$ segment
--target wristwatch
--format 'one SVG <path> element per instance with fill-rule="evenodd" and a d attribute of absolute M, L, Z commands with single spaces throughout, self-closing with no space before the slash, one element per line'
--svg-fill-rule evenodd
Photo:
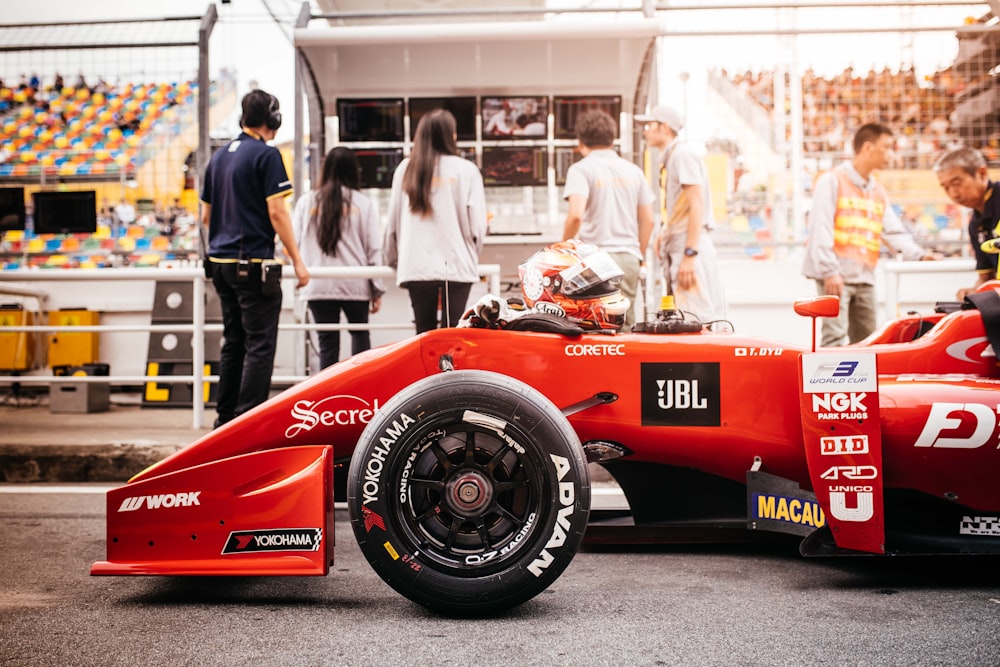
<path fill-rule="evenodd" d="M 689 247 L 688 247 L 684 249 L 684 253 L 683 253 L 685 257 L 694 257 L 698 255 L 698 251 L 696 249 Z"/>

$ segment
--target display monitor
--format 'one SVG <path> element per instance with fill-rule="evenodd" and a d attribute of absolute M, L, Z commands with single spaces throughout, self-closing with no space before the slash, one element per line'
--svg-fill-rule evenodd
<path fill-rule="evenodd" d="M 554 133 L 554 139 L 576 139 L 576 120 L 582 112 L 593 110 L 602 110 L 608 113 L 615 121 L 616 131 L 615 138 L 619 137 L 620 130 L 621 96 L 584 96 L 558 96 L 553 99 Z"/>
<path fill-rule="evenodd" d="M 474 141 L 476 137 L 476 98 L 472 96 L 466 97 L 439 97 L 409 98 L 410 138 L 414 139 L 417 126 L 421 118 L 427 113 L 435 109 L 444 109 L 452 113 L 456 121 L 456 132 L 458 141 Z"/>
<path fill-rule="evenodd" d="M 34 203 L 33 224 L 35 234 L 94 233 L 97 229 L 96 191 L 92 190 L 85 191 L 51 192 L 34 192 Z"/>
<path fill-rule="evenodd" d="M 403 158 L 403 149 L 362 150 L 354 150 L 359 164 L 361 188 L 391 188 L 393 173 Z"/>
<path fill-rule="evenodd" d="M 4 231 L 25 230 L 25 217 L 26 211 L 23 187 L 5 187 L 0 189 L 0 232 Z"/>
<path fill-rule="evenodd" d="M 337 99 L 337 111 L 339 122 L 339 139 L 344 142 L 387 141 L 403 142 L 403 115 L 404 105 L 401 98 L 378 99 Z"/>
<path fill-rule="evenodd" d="M 555 181 L 556 185 L 564 185 L 566 180 L 566 174 L 570 166 L 574 163 L 582 159 L 583 156 L 578 147 L 556 147 L 554 153 Z"/>
<path fill-rule="evenodd" d="M 481 102 L 482 126 L 482 136 L 483 140 L 504 139 L 546 139 L 549 107 L 548 97 L 482 97 Z"/>
<path fill-rule="evenodd" d="M 482 157 L 482 172 L 484 184 L 488 186 L 547 186 L 548 154 L 546 147 L 526 147 L 504 146 L 502 147 L 484 147 Z"/>

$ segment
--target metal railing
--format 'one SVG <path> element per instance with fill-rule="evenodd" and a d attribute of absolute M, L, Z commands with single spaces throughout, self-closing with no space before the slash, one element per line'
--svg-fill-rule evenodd
<path fill-rule="evenodd" d="M 885 261 L 880 264 L 886 275 L 886 284 L 884 308 L 884 313 L 886 320 L 896 319 L 899 315 L 898 310 L 900 299 L 900 283 L 903 275 L 949 273 L 964 273 L 970 276 L 970 285 L 975 271 L 975 259 L 948 259 L 937 261 Z"/>
<path fill-rule="evenodd" d="M 76 333 L 171 332 L 192 334 L 192 375 L 169 375 L 170 383 L 192 384 L 192 429 L 203 428 L 205 403 L 203 393 L 194 389 L 208 382 L 218 382 L 218 376 L 205 373 L 204 332 L 222 331 L 222 324 L 205 324 L 205 278 L 203 268 L 166 268 L 121 268 L 58 270 L 20 270 L 0 272 L 0 293 L 36 298 L 40 305 L 46 298 L 45 293 L 37 288 L 23 286 L 27 283 L 77 281 L 144 281 L 149 280 L 192 281 L 192 324 L 70 325 L 27 325 L 2 327 L 2 333 L 49 333 L 70 331 Z M 0 383 L 37 384 L 79 383 L 132 384 L 162 381 L 164 376 L 142 375 L 73 376 L 37 375 L 0 375 Z M 309 269 L 311 278 L 332 278 L 395 279 L 395 271 L 388 266 L 372 267 L 318 267 Z M 375 329 L 413 329 L 413 323 L 408 318 L 406 322 L 374 324 L 343 324 L 279 323 L 279 331 Z M 485 278 L 490 292 L 500 294 L 500 264 L 479 264 L 478 269 L 481 278 Z M 308 376 L 272 376 L 274 382 L 298 382 Z M 291 266 L 284 266 L 282 280 L 295 280 L 295 275 Z"/>

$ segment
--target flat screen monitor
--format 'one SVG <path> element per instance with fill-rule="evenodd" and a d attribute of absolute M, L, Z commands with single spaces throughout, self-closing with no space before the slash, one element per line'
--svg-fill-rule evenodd
<path fill-rule="evenodd" d="M 482 126 L 482 136 L 483 140 L 506 139 L 547 139 L 547 125 L 549 106 L 548 97 L 483 97 L 481 101 Z"/>
<path fill-rule="evenodd" d="M 369 150 L 362 149 L 354 151 L 359 163 L 361 188 L 391 188 L 393 173 L 403 158 L 403 149 L 387 149 Z"/>
<path fill-rule="evenodd" d="M 444 109 L 452 113 L 456 121 L 456 132 L 458 141 L 474 141 L 476 137 L 476 97 L 449 97 L 409 98 L 410 136 L 412 140 L 415 136 L 416 129 L 420 119 L 427 113 L 435 109 Z"/>
<path fill-rule="evenodd" d="M 503 146 L 501 147 L 484 147 L 482 158 L 482 174 L 485 186 L 547 186 L 548 154 L 546 147 L 535 147 Z"/>
<path fill-rule="evenodd" d="M 339 136 L 341 141 L 348 142 L 379 141 L 403 141 L 403 113 L 404 107 L 402 98 L 391 98 L 387 99 L 337 99 L 337 110 L 339 121 Z"/>
<path fill-rule="evenodd" d="M 578 161 L 583 157 L 578 147 L 556 147 L 554 153 L 555 183 L 560 186 L 565 184 L 567 171 L 572 164 Z"/>
<path fill-rule="evenodd" d="M 25 203 L 23 187 L 5 187 L 0 189 L 0 232 L 4 231 L 25 230 Z"/>
<path fill-rule="evenodd" d="M 86 191 L 58 192 L 34 192 L 34 230 L 35 234 L 93 233 L 97 231 L 96 193 L 93 189 Z"/>
<path fill-rule="evenodd" d="M 576 120 L 582 112 L 593 110 L 602 110 L 608 113 L 615 121 L 616 132 L 615 136 L 618 138 L 620 131 L 621 96 L 558 96 L 553 99 L 554 139 L 576 139 Z"/>

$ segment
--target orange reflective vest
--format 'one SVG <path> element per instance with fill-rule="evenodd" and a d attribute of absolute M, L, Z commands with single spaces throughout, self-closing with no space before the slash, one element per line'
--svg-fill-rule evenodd
<path fill-rule="evenodd" d="M 849 175 L 842 170 L 837 170 L 838 183 L 837 200 L 834 221 L 834 252 L 838 257 L 856 260 L 871 268 L 875 267 L 880 253 L 883 218 L 888 202 L 888 197 L 883 187 L 875 182 L 870 191 L 866 191 L 852 182 Z"/>

